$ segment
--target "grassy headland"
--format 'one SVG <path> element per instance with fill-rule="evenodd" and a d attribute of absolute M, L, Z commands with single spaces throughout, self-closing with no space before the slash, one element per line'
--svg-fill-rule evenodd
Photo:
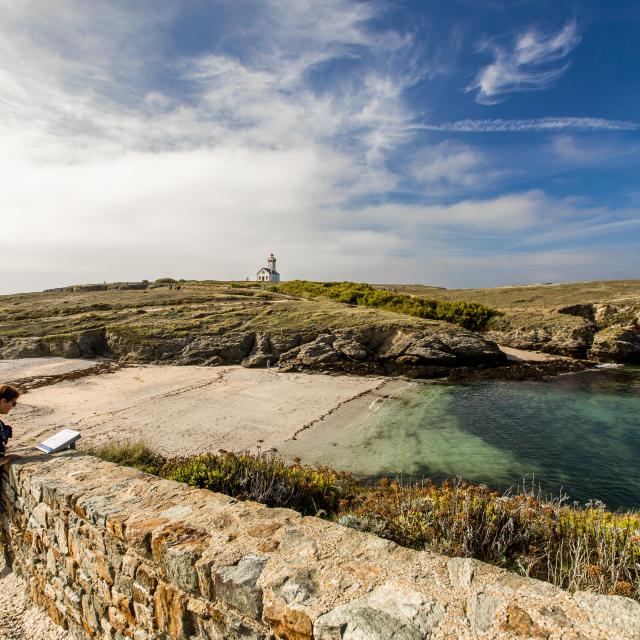
<path fill-rule="evenodd" d="M 180 283 L 180 289 L 171 288 L 167 285 L 140 290 L 68 290 L 0 296 L 0 338 L 62 335 L 103 328 L 119 333 L 133 333 L 144 338 L 178 336 L 193 333 L 201 335 L 218 335 L 230 330 L 299 329 L 314 331 L 355 327 L 396 320 L 398 314 L 377 310 L 349 306 L 323 298 L 310 301 L 299 296 L 271 290 L 257 283 L 232 283 L 209 281 L 189 281 Z"/>

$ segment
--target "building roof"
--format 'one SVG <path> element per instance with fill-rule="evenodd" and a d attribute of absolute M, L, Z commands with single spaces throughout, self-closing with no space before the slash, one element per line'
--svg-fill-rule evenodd
<path fill-rule="evenodd" d="M 275 270 L 273 270 L 267 267 L 263 267 L 256 273 L 259 274 L 265 271 L 273 275 L 281 275 Z"/>

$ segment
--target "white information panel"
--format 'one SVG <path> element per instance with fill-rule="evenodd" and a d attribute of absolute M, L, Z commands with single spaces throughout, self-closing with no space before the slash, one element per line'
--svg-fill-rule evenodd
<path fill-rule="evenodd" d="M 49 454 L 58 452 L 72 447 L 74 444 L 81 436 L 80 432 L 68 429 L 64 429 L 36 446 L 35 448 Z"/>

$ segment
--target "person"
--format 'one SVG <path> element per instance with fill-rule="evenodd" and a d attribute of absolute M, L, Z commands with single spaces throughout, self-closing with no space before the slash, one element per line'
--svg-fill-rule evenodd
<path fill-rule="evenodd" d="M 6 456 L 6 447 L 8 439 L 12 436 L 12 428 L 3 422 L 2 417 L 8 414 L 16 405 L 19 395 L 19 391 L 10 385 L 2 384 L 0 387 L 0 513 L 3 513 L 5 509 L 5 497 L 2 490 L 3 474 L 3 466 L 16 457 L 14 456 Z M 2 560 L 5 568 L 12 566 L 13 556 L 10 545 L 7 538 L 7 531 L 4 526 L 0 526 L 0 548 L 2 551 Z"/>
<path fill-rule="evenodd" d="M 2 416 L 6 415 L 16 406 L 18 398 L 20 394 L 17 389 L 9 385 L 4 384 L 0 386 L 0 465 L 10 460 L 6 455 L 6 448 L 9 438 L 12 437 L 12 428 L 3 422 Z"/>

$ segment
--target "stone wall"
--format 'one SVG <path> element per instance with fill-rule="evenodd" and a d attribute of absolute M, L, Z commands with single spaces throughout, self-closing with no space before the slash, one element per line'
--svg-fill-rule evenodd
<path fill-rule="evenodd" d="M 54 621 L 83 638 L 198 638 L 228 640 L 270 638 L 339 640 L 545 638 L 549 640 L 628 639 L 640 637 L 640 604 L 625 598 L 584 593 L 570 594 L 545 583 L 526 579 L 470 559 L 449 559 L 425 552 L 412 551 L 369 535 L 283 509 L 272 509 L 160 479 L 72 452 L 49 457 L 28 453 L 7 470 L 1 487 L 6 510 L 1 523 L 13 557 L 13 569 L 27 581 L 33 600 L 46 610 Z"/>

